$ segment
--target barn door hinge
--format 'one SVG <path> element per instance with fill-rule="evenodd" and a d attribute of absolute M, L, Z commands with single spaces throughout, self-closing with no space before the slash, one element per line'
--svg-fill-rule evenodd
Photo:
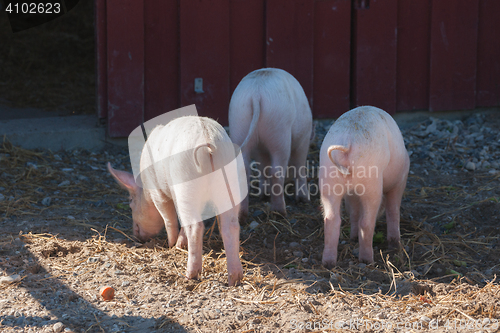
<path fill-rule="evenodd" d="M 364 10 L 369 9 L 370 5 L 370 0 L 354 0 L 354 6 L 356 10 Z"/>

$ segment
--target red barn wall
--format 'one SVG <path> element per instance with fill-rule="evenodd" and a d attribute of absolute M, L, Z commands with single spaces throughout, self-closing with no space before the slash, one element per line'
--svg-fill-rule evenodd
<path fill-rule="evenodd" d="M 182 106 L 196 104 L 199 114 L 211 117 L 226 125 L 230 97 L 240 80 L 251 71 L 263 67 L 277 67 L 287 70 L 299 80 L 309 100 L 315 118 L 335 118 L 355 106 L 368 104 L 380 107 L 391 113 L 402 111 L 423 110 L 438 111 L 500 106 L 500 21 L 495 17 L 500 11 L 500 2 L 495 0 L 198 0 L 96 0 L 97 93 L 98 117 L 107 119 L 108 132 L 111 137 L 125 137 L 141 122 Z M 203 78 L 203 93 L 194 92 L 195 78 Z"/>

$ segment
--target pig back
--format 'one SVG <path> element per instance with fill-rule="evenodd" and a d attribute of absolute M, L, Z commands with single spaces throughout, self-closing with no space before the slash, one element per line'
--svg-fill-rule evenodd
<path fill-rule="evenodd" d="M 218 169 L 235 159 L 235 149 L 223 127 L 215 121 L 209 118 L 192 116 L 176 118 L 164 126 L 160 125 L 153 129 L 143 149 L 141 157 L 141 179 L 146 188 L 159 189 L 170 195 L 170 186 L 189 181 L 211 173 L 214 169 Z"/>
<path fill-rule="evenodd" d="M 291 130 L 292 141 L 301 140 L 310 137 L 312 126 L 312 115 L 307 98 L 299 82 L 290 74 L 283 70 L 275 68 L 264 68 L 252 72 L 245 76 L 234 91 L 229 108 L 229 120 L 231 136 L 237 144 L 241 144 L 249 130 L 254 111 L 251 107 L 252 99 L 257 100 L 260 106 L 260 114 L 257 127 L 257 136 L 263 141 L 270 137 L 275 138 Z M 292 144 L 297 145 L 298 141 Z"/>

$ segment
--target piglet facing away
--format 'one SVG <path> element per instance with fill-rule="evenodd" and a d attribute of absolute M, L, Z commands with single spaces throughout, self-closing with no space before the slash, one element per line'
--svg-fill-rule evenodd
<path fill-rule="evenodd" d="M 133 175 L 127 172 L 114 170 L 108 162 L 108 170 L 120 185 L 129 191 L 130 197 L 130 206 L 132 210 L 134 235 L 144 242 L 160 232 L 164 224 L 167 230 L 169 246 L 180 245 L 185 241 L 182 230 L 179 236 L 178 216 L 187 239 L 188 251 L 187 278 L 197 278 L 202 269 L 202 247 L 204 226 L 203 219 L 219 214 L 223 241 L 227 259 L 229 285 L 237 285 L 243 276 L 239 253 L 239 226 L 238 217 L 241 199 L 232 200 L 230 196 L 245 195 L 247 190 L 246 180 L 243 191 L 238 194 L 238 182 L 228 183 L 227 180 L 239 175 L 240 179 L 247 180 L 243 162 L 237 162 L 234 146 L 224 129 L 212 119 L 193 116 L 175 118 L 165 126 L 158 126 L 151 132 L 141 153 L 140 166 L 141 173 L 136 182 Z M 206 213 L 215 207 L 215 214 Z"/>
<path fill-rule="evenodd" d="M 312 122 L 312 114 L 305 93 L 297 80 L 284 70 L 272 68 L 265 68 L 251 72 L 239 83 L 232 96 L 229 108 L 229 126 L 231 139 L 236 144 L 240 145 L 246 167 L 248 180 L 250 185 L 250 172 L 249 163 L 253 158 L 257 163 L 260 180 L 260 194 L 265 193 L 271 195 L 271 209 L 285 215 L 286 211 L 284 197 L 286 176 L 295 180 L 295 196 L 298 201 L 309 201 L 309 190 L 307 186 L 307 177 L 306 160 L 310 142 L 314 134 Z M 248 212 L 248 197 L 242 203 L 242 215 L 246 216 Z"/>
<path fill-rule="evenodd" d="M 351 230 L 350 239 L 359 238 L 359 261 L 373 263 L 373 252 L 372 243 L 376 219 L 381 205 L 385 201 L 387 228 L 387 238 L 391 249 L 400 245 L 400 206 L 403 193 L 406 186 L 410 163 L 401 132 L 392 117 L 384 111 L 375 107 L 363 106 L 354 109 L 344 114 L 335 121 L 325 138 L 320 151 L 320 160 L 319 183 L 324 214 L 325 245 L 323 255 L 323 266 L 330 268 L 337 264 L 337 251 L 341 222 L 340 208 L 342 199 L 345 198 L 347 210 L 350 216 Z"/>

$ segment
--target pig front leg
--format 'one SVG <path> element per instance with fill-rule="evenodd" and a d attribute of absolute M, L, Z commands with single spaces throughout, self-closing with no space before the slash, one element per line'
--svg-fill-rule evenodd
<path fill-rule="evenodd" d="M 187 237 L 185 231 L 183 230 L 185 229 L 181 227 L 178 238 L 177 237 L 176 247 L 180 249 L 186 249 L 188 245 Z"/>
<path fill-rule="evenodd" d="M 359 229 L 359 223 L 361 216 L 361 211 L 362 207 L 358 196 L 355 195 L 345 196 L 346 209 L 349 215 L 350 219 L 350 239 L 354 241 L 358 239 Z"/>
<path fill-rule="evenodd" d="M 243 277 L 243 272 L 239 255 L 239 240 L 240 226 L 238 220 L 238 216 L 239 206 L 237 206 L 232 209 L 220 214 L 221 230 L 226 255 L 228 274 L 228 282 L 229 286 L 234 286 L 240 283 L 240 282 Z"/>
<path fill-rule="evenodd" d="M 271 165 L 271 160 L 268 152 L 263 152 L 258 150 L 255 154 L 255 159 L 256 165 L 258 169 L 259 181 L 259 198 L 263 198 L 265 196 L 270 196 L 270 181 L 269 169 L 265 167 Z"/>
<path fill-rule="evenodd" d="M 167 233 L 169 247 L 173 247 L 178 241 L 179 232 L 177 214 L 175 208 L 174 201 L 164 195 L 160 195 L 159 197 L 155 196 L 153 199 L 155 205 L 158 211 L 163 219 Z"/>
<path fill-rule="evenodd" d="M 333 268 L 337 262 L 337 255 L 340 232 L 341 221 L 340 208 L 342 197 L 334 195 L 333 193 L 329 193 L 328 186 L 322 186 L 321 201 L 323 206 L 324 220 L 324 230 L 325 242 L 322 261 L 323 266 L 329 269 Z"/>

